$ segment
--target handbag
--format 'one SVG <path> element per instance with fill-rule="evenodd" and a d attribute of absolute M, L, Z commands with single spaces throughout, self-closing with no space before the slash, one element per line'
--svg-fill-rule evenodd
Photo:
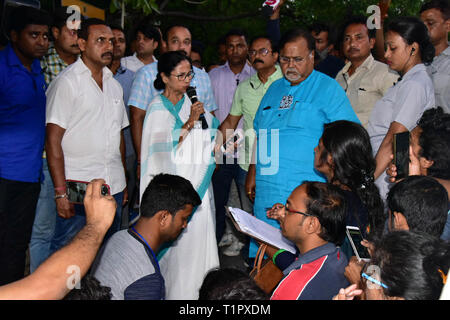
<path fill-rule="evenodd" d="M 256 283 L 262 290 L 268 294 L 272 292 L 282 279 L 284 275 L 280 269 L 269 258 L 264 260 L 264 257 L 267 246 L 266 244 L 261 244 L 258 249 L 255 259 L 254 266 L 250 273 L 250 277 L 253 278 Z"/>

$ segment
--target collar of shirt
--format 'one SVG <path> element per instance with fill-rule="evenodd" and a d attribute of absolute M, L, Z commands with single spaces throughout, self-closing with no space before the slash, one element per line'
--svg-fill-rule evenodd
<path fill-rule="evenodd" d="M 327 243 L 323 245 L 315 248 L 309 251 L 304 254 L 300 254 L 297 260 L 293 263 L 289 269 L 295 269 L 299 268 L 302 264 L 306 264 L 316 260 L 323 256 L 331 254 L 336 251 L 337 247 L 332 243 Z"/>
<path fill-rule="evenodd" d="M 121 74 L 125 73 L 127 69 L 121 65 L 120 65 L 116 72 L 116 74 Z"/>
<path fill-rule="evenodd" d="M 417 73 L 426 72 L 426 68 L 424 64 L 421 63 L 416 65 L 412 68 L 397 81 L 401 82 L 399 81 L 404 81 L 410 78 L 414 78 Z"/>
<path fill-rule="evenodd" d="M 275 66 L 276 69 L 275 72 L 271 74 L 268 78 L 267 82 L 263 85 L 266 86 L 268 83 L 269 85 L 272 83 L 276 80 L 277 80 L 283 77 L 283 75 L 280 67 L 277 63 Z M 255 73 L 250 79 L 250 84 L 255 88 L 259 88 L 259 85 L 260 87 L 262 83 L 259 77 L 258 78 L 258 73 Z"/>
<path fill-rule="evenodd" d="M 241 81 L 245 80 L 251 73 L 252 75 L 252 67 L 248 65 L 247 61 L 240 73 L 236 74 L 232 71 L 229 65 L 229 64 L 228 60 L 223 66 L 223 70 L 225 70 L 231 73 L 235 76 L 235 78 Z"/>
<path fill-rule="evenodd" d="M 92 73 L 90 69 L 85 65 L 81 57 L 79 57 L 77 61 L 74 64 L 74 72 L 80 75 L 85 73 L 92 77 Z M 109 68 L 105 66 L 102 70 L 102 76 L 103 80 L 108 80 L 108 79 L 113 77 L 113 75 Z"/>
<path fill-rule="evenodd" d="M 442 55 L 449 56 L 450 58 L 450 42 L 449 45 L 441 54 Z"/>
<path fill-rule="evenodd" d="M 375 60 L 371 54 L 366 58 L 366 59 L 355 71 L 352 76 L 356 74 L 361 70 L 364 69 L 368 70 L 371 69 L 375 61 Z M 353 63 L 349 62 L 348 62 L 342 70 L 342 73 L 346 75 L 348 78 L 348 72 Z"/>
<path fill-rule="evenodd" d="M 28 71 L 22 63 L 15 52 L 10 43 L 9 42 L 5 48 L 7 56 L 7 63 L 11 66 L 20 67 L 22 66 L 26 70 Z M 42 73 L 42 69 L 41 68 L 39 59 L 35 59 L 32 61 L 31 68 L 31 73 L 37 75 Z"/>

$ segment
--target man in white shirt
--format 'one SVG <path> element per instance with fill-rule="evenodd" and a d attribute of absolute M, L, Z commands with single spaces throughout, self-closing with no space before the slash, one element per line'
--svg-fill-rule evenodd
<path fill-rule="evenodd" d="M 157 28 L 147 23 L 143 23 L 137 28 L 135 42 L 136 40 L 136 52 L 131 56 L 121 58 L 121 64 L 123 67 L 135 72 L 145 65 L 158 61 L 154 56 L 154 52 L 157 48 L 161 40 L 160 32 Z"/>
<path fill-rule="evenodd" d="M 427 70 L 433 82 L 435 92 L 436 106 L 441 106 L 446 113 L 450 112 L 450 48 L 448 40 L 448 35 L 450 31 L 450 5 L 448 0 L 432 0 L 424 4 L 420 11 L 420 18 L 428 28 L 431 41 L 435 49 L 435 57 L 431 65 L 427 66 Z"/>
<path fill-rule="evenodd" d="M 349 61 L 336 77 L 336 79 L 346 92 L 352 106 L 363 126 L 367 128 L 369 118 L 372 110 L 376 102 L 383 97 L 387 90 L 397 82 L 399 75 L 393 71 L 385 64 L 375 60 L 371 53 L 375 43 L 376 30 L 368 30 L 365 17 L 352 17 L 344 24 L 343 45 L 343 53 Z"/>
<path fill-rule="evenodd" d="M 47 92 L 46 122 L 47 126 L 46 146 L 48 163 L 55 188 L 55 198 L 58 214 L 55 231 L 51 246 L 53 252 L 68 242 L 82 227 L 86 223 L 83 205 L 69 203 L 66 191 L 66 180 L 89 181 L 95 178 L 103 178 L 110 187 L 110 191 L 117 203 L 116 216 L 107 236 L 120 229 L 122 203 L 128 199 L 124 167 L 125 149 L 122 129 L 129 125 L 123 99 L 123 92 L 120 84 L 113 78 L 113 74 L 106 66 L 110 64 L 113 56 L 113 44 L 114 36 L 110 28 L 100 19 L 88 19 L 82 22 L 79 32 L 78 42 L 81 52 L 81 58 L 61 72 L 57 79 L 52 82 Z"/>

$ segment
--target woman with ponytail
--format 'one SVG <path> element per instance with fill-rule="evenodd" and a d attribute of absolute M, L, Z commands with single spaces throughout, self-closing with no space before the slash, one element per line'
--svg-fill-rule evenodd
<path fill-rule="evenodd" d="M 378 189 L 374 182 L 375 161 L 373 155 L 369 137 L 367 131 L 359 124 L 349 121 L 341 120 L 324 125 L 324 131 L 318 145 L 315 149 L 315 159 L 314 163 L 315 169 L 321 173 L 326 177 L 328 182 L 338 185 L 344 192 L 347 198 L 348 210 L 346 224 L 359 227 L 363 235 L 370 234 L 380 236 L 383 230 L 385 221 L 384 208 Z"/>
<path fill-rule="evenodd" d="M 433 61 L 435 49 L 430 40 L 427 28 L 417 17 L 401 17 L 391 22 L 386 29 L 386 48 L 385 56 L 387 63 L 391 69 L 398 72 L 401 76 L 398 82 L 386 92 L 382 99 L 376 103 L 369 119 L 368 130 L 377 165 L 374 176 L 382 198 L 386 199 L 389 183 L 385 171 L 391 161 L 392 148 L 395 133 L 410 131 L 416 126 L 417 121 L 425 110 L 435 106 L 434 88 L 425 66 Z"/>

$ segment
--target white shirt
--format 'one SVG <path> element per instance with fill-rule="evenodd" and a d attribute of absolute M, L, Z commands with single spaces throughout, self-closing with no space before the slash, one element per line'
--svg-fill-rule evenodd
<path fill-rule="evenodd" d="M 79 57 L 77 61 L 62 71 L 58 77 L 52 82 L 47 91 L 46 118 L 46 123 L 53 123 L 66 130 L 61 143 L 64 155 L 65 175 L 66 179 L 85 181 L 90 181 L 96 178 L 103 178 L 110 187 L 112 196 L 124 190 L 126 183 L 124 169 L 121 159 L 120 146 L 121 130 L 129 125 L 128 119 L 123 101 L 123 93 L 122 88 L 118 81 L 113 78 L 113 74 L 107 67 L 103 67 L 103 91 L 99 88 L 90 71 Z"/>
<path fill-rule="evenodd" d="M 346 92 L 353 109 L 357 115 L 363 126 L 367 129 L 370 114 L 376 102 L 384 96 L 387 90 L 397 82 L 399 75 L 385 64 L 375 60 L 371 54 L 356 70 L 350 77 L 348 71 L 352 64 L 351 62 L 347 63 L 344 68 L 340 71 L 336 77 L 336 79 Z"/>
<path fill-rule="evenodd" d="M 121 58 L 121 66 L 135 72 L 145 65 L 137 56 L 136 52 L 131 56 L 129 56 Z M 156 62 L 157 60 L 153 55 L 153 61 Z"/>
<path fill-rule="evenodd" d="M 388 90 L 383 98 L 376 103 L 370 117 L 367 131 L 368 131 L 374 155 L 375 157 L 387 133 L 392 122 L 397 122 L 403 125 L 409 131 L 415 128 L 424 111 L 435 106 L 435 101 L 434 88 L 431 80 L 425 68 L 424 64 L 418 64 L 412 68 L 404 75 L 402 80 Z M 380 194 L 383 199 L 386 199 L 389 183 L 386 178 L 386 174 L 384 171 L 381 176 L 375 181 L 380 190 Z"/>
<path fill-rule="evenodd" d="M 439 55 L 440 56 L 435 57 L 431 65 L 427 66 L 427 70 L 434 84 L 435 92 L 436 106 L 441 106 L 446 113 L 450 113 L 450 46 Z"/>

